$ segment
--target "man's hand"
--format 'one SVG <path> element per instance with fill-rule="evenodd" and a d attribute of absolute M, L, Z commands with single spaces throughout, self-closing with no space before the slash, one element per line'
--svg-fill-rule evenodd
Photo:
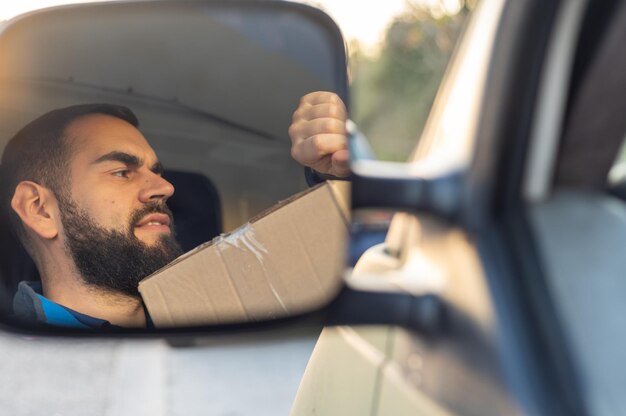
<path fill-rule="evenodd" d="M 302 98 L 298 107 L 294 113 L 289 131 L 292 142 L 291 154 L 294 159 L 303 165 L 307 166 L 320 173 L 344 178 L 350 174 L 349 165 L 349 157 L 346 126 L 347 114 L 346 108 L 340 97 L 334 93 L 317 91 L 306 95 Z"/>

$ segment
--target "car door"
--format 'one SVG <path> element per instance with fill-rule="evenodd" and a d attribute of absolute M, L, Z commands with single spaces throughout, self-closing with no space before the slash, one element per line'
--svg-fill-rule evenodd
<path fill-rule="evenodd" d="M 529 218 L 543 262 L 543 270 L 547 288 L 553 301 L 555 311 L 562 325 L 580 387 L 580 393 L 589 414 L 599 415 L 622 414 L 626 411 L 623 388 L 625 370 L 622 355 L 625 346 L 623 314 L 625 288 L 623 275 L 625 265 L 623 251 L 626 235 L 623 163 L 626 128 L 624 113 L 626 102 L 626 60 L 622 51 L 626 35 L 626 8 L 623 2 L 608 2 L 604 4 L 590 4 L 584 19 L 572 72 L 572 78 L 560 142 L 552 166 L 553 175 L 541 194 L 534 194 L 535 201 L 529 212 Z"/>

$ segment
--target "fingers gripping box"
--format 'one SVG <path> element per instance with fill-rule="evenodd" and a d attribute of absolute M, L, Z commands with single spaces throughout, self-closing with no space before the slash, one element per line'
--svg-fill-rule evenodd
<path fill-rule="evenodd" d="M 140 282 L 139 291 L 156 327 L 186 326 L 253 321 L 287 316 L 313 309 L 328 301 L 340 289 L 345 262 L 346 241 L 349 211 L 347 182 L 330 181 L 290 197 L 257 216 L 230 234 L 222 235 L 192 250 Z"/>

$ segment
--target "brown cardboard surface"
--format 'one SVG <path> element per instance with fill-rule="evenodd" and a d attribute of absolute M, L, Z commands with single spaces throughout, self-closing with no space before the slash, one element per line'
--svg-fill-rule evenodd
<path fill-rule="evenodd" d="M 348 195 L 349 184 L 345 182 L 328 182 L 295 195 L 255 217 L 230 234 L 221 236 L 196 248 L 140 282 L 139 289 L 145 304 L 156 327 L 164 327 L 253 321 L 287 316 L 313 309 L 330 300 L 340 287 L 345 263 L 346 240 L 349 210 Z"/>

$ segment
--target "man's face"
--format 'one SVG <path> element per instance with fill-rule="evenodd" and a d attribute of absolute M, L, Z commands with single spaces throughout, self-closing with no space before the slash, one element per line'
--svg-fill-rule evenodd
<path fill-rule="evenodd" d="M 66 134 L 72 141 L 75 150 L 69 164 L 71 179 L 68 195 L 58 195 L 65 244 L 84 280 L 88 283 L 120 292 L 136 295 L 138 281 L 175 258 L 181 251 L 174 237 L 172 217 L 164 202 L 174 193 L 174 187 L 160 176 L 162 168 L 153 150 L 139 131 L 127 122 L 111 116 L 96 114 L 83 117 L 73 122 L 66 130 Z"/>

